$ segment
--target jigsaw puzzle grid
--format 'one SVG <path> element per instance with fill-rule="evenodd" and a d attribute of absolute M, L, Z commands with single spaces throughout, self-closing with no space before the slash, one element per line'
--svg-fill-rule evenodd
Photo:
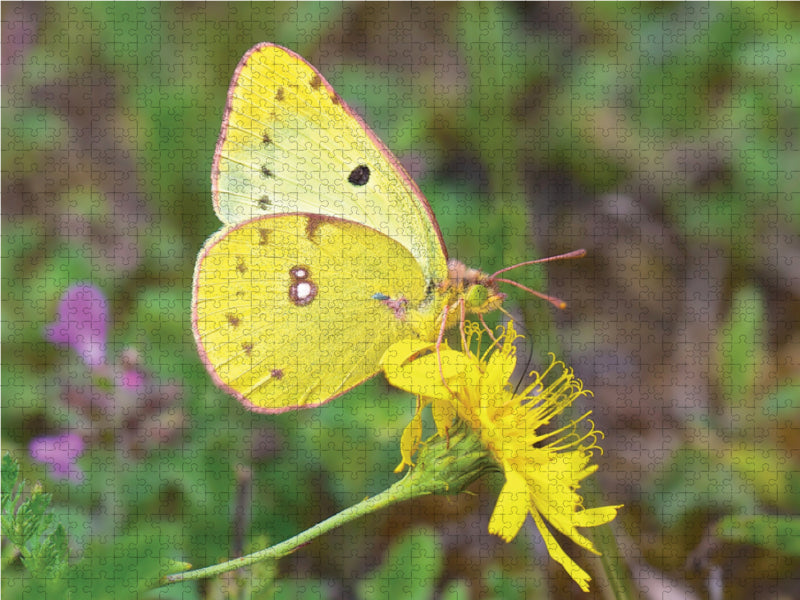
<path fill-rule="evenodd" d="M 274 544 L 392 485 L 403 429 L 414 414 L 414 398 L 389 387 L 382 375 L 319 408 L 269 415 L 253 413 L 215 387 L 198 356 L 191 328 L 192 269 L 203 242 L 221 227 L 212 207 L 210 173 L 231 76 L 240 58 L 253 45 L 267 40 L 290 48 L 311 62 L 396 155 L 429 200 L 450 255 L 489 273 L 515 262 L 585 247 L 588 256 L 513 272 L 519 282 L 566 300 L 565 311 L 512 289 L 505 307 L 525 329 L 520 353 L 531 369 L 542 369 L 552 351 L 594 392 L 576 405 L 605 434 L 592 461 L 600 467 L 581 490 L 588 506 L 625 505 L 607 532 L 603 552 L 642 598 L 800 597 L 800 552 L 790 541 L 800 519 L 798 359 L 800 229 L 798 13 L 796 4 L 657 5 L 597 4 L 146 4 L 2 3 L 2 156 L 3 450 L 17 459 L 30 486 L 40 480 L 69 536 L 69 567 L 61 581 L 33 578 L 17 556 L 3 563 L 3 589 L 11 597 L 78 597 L 215 598 L 238 593 L 254 596 L 383 598 L 413 590 L 432 598 L 537 598 L 600 597 L 611 586 L 599 560 L 561 535 L 558 542 L 592 577 L 591 592 L 585 595 L 550 556 L 530 518 L 509 545 L 486 530 L 504 478 L 483 477 L 460 495 L 428 497 L 395 506 L 325 535 L 273 565 L 264 563 L 236 577 L 154 589 L 174 560 L 202 567 Z M 82 334 L 69 338 L 74 315 L 59 308 L 66 292 L 83 308 Z"/>

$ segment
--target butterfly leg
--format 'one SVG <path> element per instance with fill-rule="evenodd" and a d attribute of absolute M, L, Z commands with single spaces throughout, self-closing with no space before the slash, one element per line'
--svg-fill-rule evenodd
<path fill-rule="evenodd" d="M 459 305 L 460 312 L 459 319 L 459 327 L 462 345 L 462 350 L 465 352 L 469 352 L 469 348 L 467 346 L 465 331 L 466 307 L 466 303 L 464 298 L 460 297 L 458 301 Z"/>
<path fill-rule="evenodd" d="M 485 322 L 482 314 L 479 314 L 479 318 L 485 330 L 492 340 L 493 342 L 497 343 L 498 339 L 494 335 L 492 330 L 488 326 Z M 506 310 L 501 306 L 496 308 L 507 317 L 508 321 L 513 321 L 514 319 L 512 315 Z"/>
<path fill-rule="evenodd" d="M 454 392 L 448 385 L 445 379 L 443 372 L 441 352 L 441 347 L 446 329 L 448 315 L 451 307 L 447 304 L 442 312 L 442 322 L 436 343 L 436 351 L 440 377 L 443 384 L 451 395 L 455 396 Z"/>
<path fill-rule="evenodd" d="M 492 331 L 488 326 L 485 321 L 483 314 L 479 314 L 479 319 L 484 329 L 492 340 L 493 342 L 497 342 L 497 340 L 494 335 Z"/>

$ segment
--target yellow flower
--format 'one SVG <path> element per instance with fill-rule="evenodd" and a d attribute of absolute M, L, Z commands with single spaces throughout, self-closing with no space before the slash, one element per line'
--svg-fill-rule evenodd
<path fill-rule="evenodd" d="M 406 340 L 393 345 L 383 358 L 383 369 L 391 384 L 419 395 L 416 415 L 403 434 L 401 442 L 402 461 L 398 469 L 413 464 L 411 459 L 420 444 L 422 428 L 420 412 L 424 406 L 431 405 L 439 435 L 446 437 L 455 417 L 465 421 L 479 437 L 483 446 L 502 469 L 506 479 L 489 523 L 489 532 L 509 541 L 516 536 L 528 514 L 532 516 L 552 558 L 559 562 L 584 591 L 588 591 L 590 576 L 570 558 L 558 544 L 549 527 L 553 527 L 587 550 L 599 554 L 589 539 L 578 532 L 578 528 L 602 525 L 614 519 L 621 505 L 585 509 L 578 491 L 581 481 L 598 468 L 589 462 L 601 434 L 587 418 L 590 412 L 554 431 L 539 431 L 581 396 L 590 393 L 563 363 L 554 361 L 543 373 L 531 373 L 532 382 L 520 392 L 510 381 L 516 365 L 515 330 L 512 321 L 506 331 L 483 352 L 472 353 L 469 349 L 475 344 L 480 349 L 481 325 L 467 321 L 464 352 L 456 351 L 443 344 L 437 349 L 435 345 Z M 588 426 L 583 434 L 578 432 L 579 424 Z"/>

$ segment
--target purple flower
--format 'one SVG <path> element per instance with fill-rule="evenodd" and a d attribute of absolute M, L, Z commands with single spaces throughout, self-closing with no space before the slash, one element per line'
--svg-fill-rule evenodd
<path fill-rule="evenodd" d="M 120 386 L 132 391 L 138 391 L 144 388 L 145 381 L 145 377 L 143 373 L 134 369 L 126 369 L 121 375 L 119 382 Z"/>
<path fill-rule="evenodd" d="M 95 368 L 106 364 L 106 344 L 108 321 L 108 304 L 104 295 L 97 287 L 87 284 L 76 284 L 68 288 L 64 293 L 59 303 L 56 321 L 47 327 L 45 335 L 46 339 L 54 344 L 69 346 L 78 353 L 88 367 Z"/>
<path fill-rule="evenodd" d="M 76 434 L 66 433 L 62 435 L 37 437 L 30 441 L 29 451 L 33 460 L 50 466 L 50 474 L 55 479 L 68 479 L 74 482 L 81 482 L 84 478 L 84 472 L 76 465 L 76 460 L 84 452 L 84 443 L 82 437 Z"/>

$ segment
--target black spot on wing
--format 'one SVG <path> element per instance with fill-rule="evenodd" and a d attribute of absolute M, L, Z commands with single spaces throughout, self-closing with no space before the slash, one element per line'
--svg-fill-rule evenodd
<path fill-rule="evenodd" d="M 348 181 L 353 185 L 358 186 L 362 186 L 366 184 L 369 180 L 370 176 L 370 168 L 366 165 L 359 165 L 352 170 L 348 177 Z"/>

